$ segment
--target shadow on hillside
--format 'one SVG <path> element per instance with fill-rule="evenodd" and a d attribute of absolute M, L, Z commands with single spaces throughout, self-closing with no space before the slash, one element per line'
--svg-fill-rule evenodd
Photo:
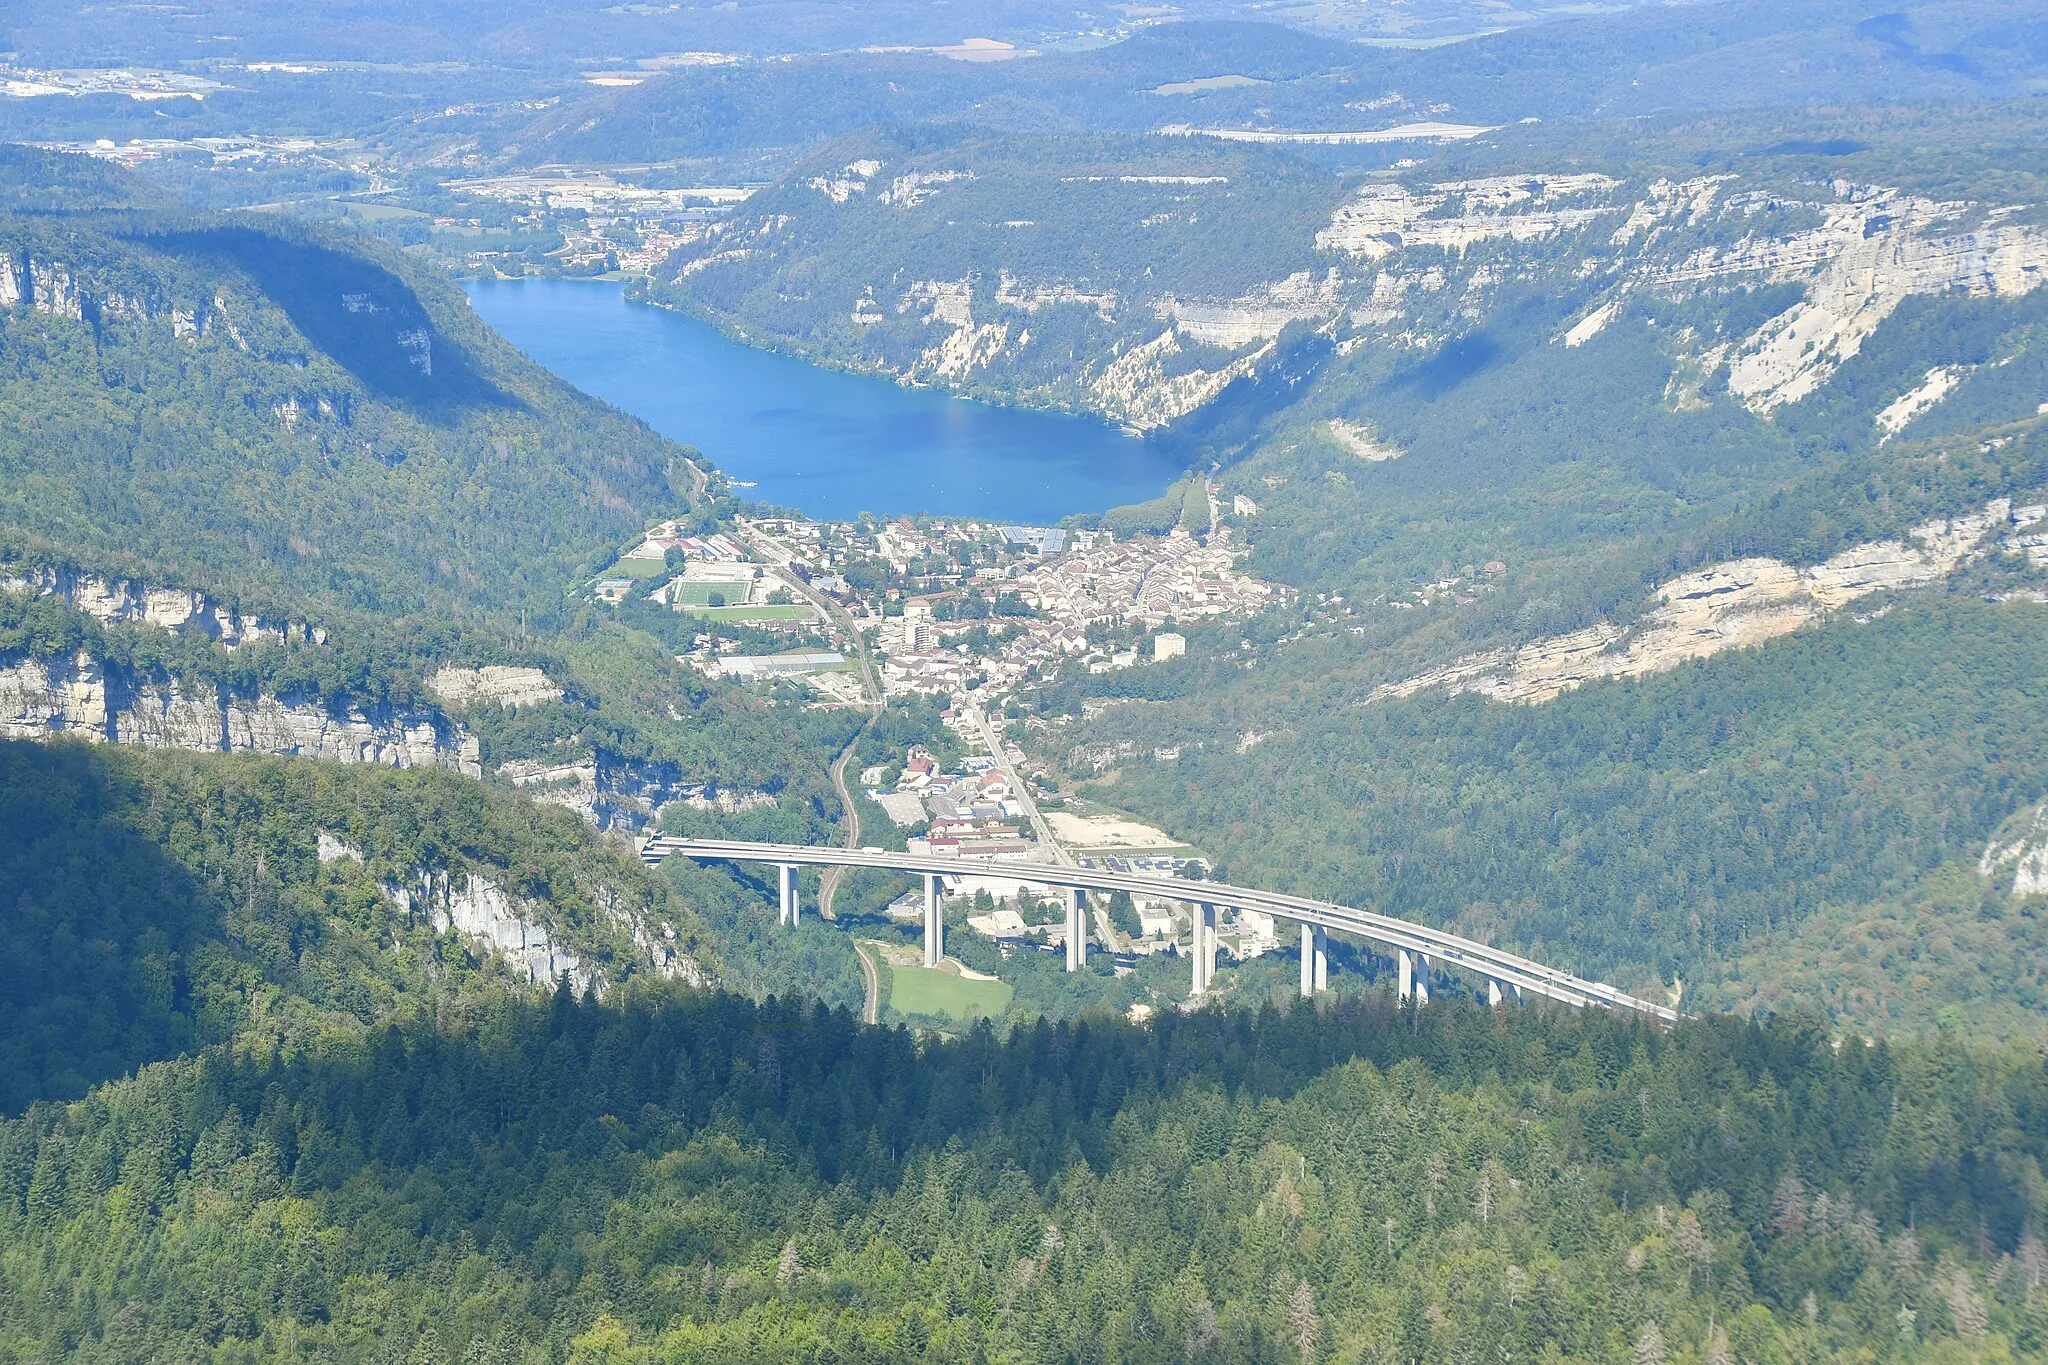
<path fill-rule="evenodd" d="M 194 967 L 223 946 L 221 890 L 202 885 L 131 822 L 132 783 L 112 768 L 105 752 L 87 744 L 0 741 L 0 1113 L 17 1113 L 33 1101 L 78 1099 L 94 1084 L 217 1039 L 225 1027 L 207 1019 L 204 984 L 193 981 Z"/>
<path fill-rule="evenodd" d="M 403 279 L 371 261 L 314 243 L 296 241 L 249 227 L 220 227 L 149 236 L 148 244 L 169 254 L 227 265 L 246 273 L 288 316 L 306 340 L 350 373 L 377 398 L 399 402 L 432 419 L 451 420 L 468 408 L 514 405 L 516 401 L 485 376 L 465 347 L 435 328 L 427 308 Z"/>

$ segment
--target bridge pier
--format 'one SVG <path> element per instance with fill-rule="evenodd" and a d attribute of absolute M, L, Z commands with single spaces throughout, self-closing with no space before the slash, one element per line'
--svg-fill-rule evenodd
<path fill-rule="evenodd" d="M 1677 1009 L 1632 996 L 1604 982 L 1585 979 L 1427 925 L 1338 904 L 1256 889 L 1070 866 L 1051 872 L 1045 883 L 1100 894 L 1123 891 L 1200 907 L 1192 956 L 1197 994 L 1213 986 L 1218 964 L 1217 913 L 1224 906 L 1294 922 L 1303 929 L 1301 990 L 1309 997 L 1328 986 L 1327 931 L 1334 926 L 1398 957 L 1402 1002 L 1427 1003 L 1432 959 L 1441 952 L 1473 980 L 1487 982 L 1487 1000 L 1540 996 L 1572 1007 L 1628 1011 L 1674 1026 L 1682 1017 Z M 945 945 L 938 878 L 986 871 L 986 865 L 952 858 L 861 849 L 656 836 L 640 846 L 640 859 L 655 866 L 668 856 L 778 868 L 783 924 L 796 927 L 800 919 L 798 868 L 807 867 L 872 867 L 926 877 L 925 959 L 934 966 L 943 961 Z M 1078 965 L 1086 961 L 1088 928 L 1083 916 L 1073 946 Z M 1071 897 L 1070 914 L 1085 907 Z"/>
<path fill-rule="evenodd" d="M 1192 936 L 1194 949 L 1191 995 L 1205 995 L 1213 981 L 1215 970 L 1216 936 L 1216 913 L 1213 904 L 1196 904 Z"/>
<path fill-rule="evenodd" d="M 924 928 L 923 954 L 925 967 L 937 967 L 944 956 L 944 927 L 940 906 L 938 874 L 926 873 L 925 878 Z"/>
<path fill-rule="evenodd" d="M 1067 905 L 1066 949 L 1066 970 L 1071 973 L 1081 970 L 1085 965 L 1087 949 L 1087 935 L 1082 893 L 1079 888 L 1067 887 L 1066 891 Z"/>
<path fill-rule="evenodd" d="M 1499 982 L 1489 977 L 1487 982 L 1488 1002 L 1490 1007 L 1497 1008 L 1502 1004 L 1503 998 Z"/>

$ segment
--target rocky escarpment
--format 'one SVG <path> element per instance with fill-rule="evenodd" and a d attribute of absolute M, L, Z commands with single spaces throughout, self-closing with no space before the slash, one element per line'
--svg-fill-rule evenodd
<path fill-rule="evenodd" d="M 382 881 L 380 888 L 404 914 L 425 916 L 437 933 L 457 933 L 481 956 L 498 960 L 509 972 L 535 985 L 549 985 L 565 978 L 578 993 L 592 988 L 601 993 L 613 983 L 603 964 L 568 947 L 549 903 L 512 894 L 489 877 L 473 872 L 417 869 L 403 879 Z M 608 885 L 595 890 L 600 918 L 623 945 L 629 945 L 630 967 L 696 986 L 709 985 L 712 977 L 683 945 L 673 925 L 660 922 L 650 907 Z M 323 830 L 319 835 L 318 855 L 323 863 L 344 859 L 362 862 L 362 852 Z"/>
<path fill-rule="evenodd" d="M 1439 687 L 1453 693 L 1472 691 L 1496 701 L 1543 702 L 1595 678 L 1643 676 L 1733 648 L 1764 643 L 1870 594 L 1934 583 L 1996 542 L 2009 552 L 2022 552 L 2024 535 L 2006 535 L 2048 521 L 2048 505 L 2013 508 L 2009 499 L 1997 499 L 1975 514 L 1917 526 L 1904 541 L 1882 541 L 1855 547 L 1803 570 L 1771 558 L 1753 557 L 1716 564 L 1675 577 L 1655 590 L 1659 603 L 1633 630 L 1608 621 L 1567 634 L 1542 638 L 1514 650 L 1488 651 L 1372 691 L 1367 704 Z"/>
<path fill-rule="evenodd" d="M 454 708 L 480 704 L 519 708 L 561 699 L 563 692 L 540 668 L 518 666 L 486 665 L 472 668 L 450 666 L 439 669 L 427 681 L 428 690 L 444 705 Z"/>
<path fill-rule="evenodd" d="M 480 776 L 478 741 L 439 713 L 334 712 L 308 701 L 267 695 L 249 696 L 174 680 L 138 678 L 81 650 L 68 657 L 0 658 L 0 736 L 39 739 L 59 735 L 152 748 L 305 756 L 396 767 L 443 766 Z M 308 623 L 239 610 L 200 591 L 98 575 L 66 565 L 15 565 L 0 580 L 0 591 L 55 597 L 106 626 L 132 625 L 210 641 L 230 650 L 258 641 L 325 643 L 326 631 Z"/>
<path fill-rule="evenodd" d="M 568 760 L 537 759 L 508 762 L 495 769 L 495 775 L 519 787 L 535 799 L 569 808 L 600 830 L 642 831 L 653 822 L 663 807 L 674 802 L 695 809 L 730 814 L 774 803 L 774 797 L 765 792 L 728 790 L 714 783 L 685 781 L 678 765 L 620 757 L 599 751 Z"/>
<path fill-rule="evenodd" d="M 1070 174 L 1048 185 L 1041 167 L 1002 163 L 913 170 L 914 153 L 863 160 L 810 179 L 803 193 L 771 192 L 678 253 L 662 272 L 679 297 L 804 349 L 839 355 L 914 383 L 932 382 L 1091 410 L 1136 429 L 1177 423 L 1268 364 L 1283 329 L 1304 325 L 1329 332 L 1343 350 L 1430 351 L 1494 326 L 1497 309 L 1533 293 L 1581 301 L 1554 339 L 1573 350 L 1656 305 L 1686 304 L 1696 321 L 1655 338 L 1684 379 L 1670 396 L 1678 407 L 1699 406 L 1703 385 L 1765 419 L 1825 389 L 1908 298 L 2015 298 L 2048 280 L 2048 225 L 2026 205 L 1943 201 L 1880 185 L 1725 174 L 1684 180 L 1636 179 L 1582 170 L 1435 181 L 1377 176 L 1331 200 L 1318 223 L 1295 214 L 1284 228 L 1246 193 L 1242 166 L 1202 175 L 1178 148 L 1177 174 Z M 1246 286 L 1244 269 L 1220 273 L 1203 251 L 1166 248 L 1130 259 L 1123 243 L 1215 223 L 1225 235 L 1246 230 L 1249 219 L 1276 236 L 1255 254 L 1271 274 Z M 1921 368 L 1913 384 L 1882 397 L 1872 440 L 1890 437 L 1967 385 L 1965 372 Z M 1742 302 L 1764 286 L 1794 286 L 1761 322 Z M 824 260 L 864 263 L 850 276 L 819 269 Z M 957 263 L 934 279 L 933 261 Z"/>
<path fill-rule="evenodd" d="M 82 651 L 69 659 L 26 658 L 0 663 L 0 734 L 10 738 L 45 738 L 61 735 L 154 748 L 314 757 L 403 768 L 438 765 L 481 776 L 478 741 L 440 715 L 420 713 L 369 714 L 358 710 L 335 715 L 319 705 L 269 696 L 239 697 L 222 688 L 200 689 L 179 683 L 136 682 Z"/>
<path fill-rule="evenodd" d="M 2048 803 L 2021 811 L 2005 823 L 1990 839 L 1978 863 L 1978 874 L 1988 880 L 1999 881 L 2011 877 L 2005 888 L 2015 899 L 2048 894 Z"/>
<path fill-rule="evenodd" d="M 325 630 L 273 614 L 246 613 L 199 590 L 151 585 L 135 580 L 104 576 L 61 564 L 17 564 L 0 569 L 0 592 L 54 597 L 105 625 L 134 624 L 212 640 L 231 648 L 258 640 L 326 642 Z"/>

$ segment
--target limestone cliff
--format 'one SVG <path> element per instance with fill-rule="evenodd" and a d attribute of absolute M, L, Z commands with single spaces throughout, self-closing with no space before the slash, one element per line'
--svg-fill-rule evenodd
<path fill-rule="evenodd" d="M 58 734 L 149 748 L 304 756 L 404 768 L 437 765 L 481 776 L 478 741 L 439 713 L 334 713 L 308 701 L 129 676 L 82 650 L 70 658 L 0 658 L 0 736 L 39 739 Z M 0 591 L 51 596 L 107 625 L 133 625 L 208 640 L 230 650 L 260 640 L 325 643 L 326 631 L 306 623 L 241 611 L 196 589 L 153 585 L 86 572 L 68 565 L 14 564 L 0 578 Z M 524 677 L 493 680 L 502 685 L 532 685 Z"/>
<path fill-rule="evenodd" d="M 2048 278 L 2048 225 L 2026 205 L 1938 200 L 1886 186 L 1730 173 L 1680 180 L 1545 170 L 1451 181 L 1376 176 L 1334 196 L 1319 226 L 1298 218 L 1282 229 L 1224 175 L 1064 175 L 1050 204 L 1031 167 L 909 172 L 900 153 L 812 176 L 802 195 L 766 193 L 701 240 L 683 245 L 661 274 L 680 297 L 803 350 L 838 356 L 912 383 L 938 383 L 1092 411 L 1136 429 L 1151 429 L 1184 419 L 1256 369 L 1282 329 L 1300 323 L 1331 332 L 1342 349 L 1433 350 L 1496 327 L 1499 309 L 1534 294 L 1584 299 L 1554 339 L 1574 351 L 1628 318 L 1632 299 L 1699 304 L 1703 325 L 1660 342 L 1676 372 L 1673 406 L 1696 409 L 1708 390 L 1764 419 L 1823 390 L 1909 297 L 2020 297 Z M 1203 222 L 1246 231 L 1249 219 L 1275 234 L 1264 280 L 1243 269 L 1220 273 L 1205 253 L 1166 250 L 1125 260 L 1108 235 L 1174 231 Z M 1872 440 L 1889 437 L 1966 385 L 1964 372 L 1920 367 L 1928 377 L 1886 397 Z M 1798 294 L 1759 322 L 1738 301 L 1762 286 L 1797 286 Z M 971 251 L 961 245 L 969 199 L 990 222 Z M 972 265 L 956 278 L 931 279 L 930 259 Z M 863 262 L 855 277 L 819 273 L 825 259 Z M 1226 353 L 1196 365 L 1188 353 L 1200 346 Z"/>
<path fill-rule="evenodd" d="M 0 568 L 0 592 L 54 596 L 105 625 L 130 624 L 149 626 L 180 634 L 212 639 L 230 648 L 261 639 L 325 642 L 327 632 L 302 622 L 294 622 L 274 615 L 246 614 L 195 589 L 149 585 L 138 581 L 94 574 L 71 566 L 19 563 Z"/>
<path fill-rule="evenodd" d="M 1679 575 L 1655 590 L 1659 603 L 1633 630 L 1605 621 L 1569 634 L 1541 638 L 1514 650 L 1488 651 L 1374 690 L 1365 703 L 1409 696 L 1432 687 L 1474 692 L 1496 701 L 1543 702 L 1594 678 L 1642 676 L 1729 649 L 1766 642 L 1872 593 L 1935 583 L 1965 561 L 1983 553 L 1994 536 L 2048 519 L 2048 507 L 2013 508 L 2009 499 L 1997 499 L 1969 516 L 1931 522 L 1914 529 L 1904 541 L 1882 541 L 1855 547 L 1803 570 L 1763 556 L 1727 561 Z"/>
<path fill-rule="evenodd" d="M 83 651 L 69 660 L 26 658 L 0 663 L 0 736 L 37 739 L 60 735 L 153 748 L 316 757 L 404 768 L 439 765 L 480 777 L 479 742 L 443 717 L 421 713 L 368 714 L 358 711 L 335 715 L 317 705 L 269 696 L 241 697 L 222 689 L 194 690 L 179 684 L 135 683 L 117 672 L 111 679 L 101 662 Z"/>
<path fill-rule="evenodd" d="M 514 974 L 535 985 L 549 985 L 566 976 L 577 993 L 594 987 L 601 993 L 613 982 L 600 964 L 568 948 L 547 903 L 511 894 L 495 882 L 473 872 L 455 876 L 443 871 L 418 871 L 403 882 L 383 882 L 382 889 L 405 913 L 426 915 L 437 933 L 457 932 L 484 957 L 497 959 Z M 672 925 L 657 924 L 644 907 L 630 906 L 614 889 L 598 889 L 599 910 L 630 947 L 637 968 L 696 986 L 710 985 L 711 976 L 681 944 Z M 361 856 L 336 841 L 333 856 Z"/>
<path fill-rule="evenodd" d="M 2003 881 L 2010 875 L 2004 887 L 2015 899 L 2048 894 L 2048 803 L 2023 810 L 2007 821 L 1990 839 L 1978 863 L 1978 874 L 1988 880 Z"/>
<path fill-rule="evenodd" d="M 566 760 L 520 760 L 501 764 L 494 773 L 535 799 L 569 808 L 600 830 L 644 831 L 664 806 L 674 802 L 696 809 L 733 813 L 773 803 L 774 798 L 763 792 L 726 790 L 713 783 L 685 782 L 677 765 L 623 758 L 599 751 Z"/>
<path fill-rule="evenodd" d="M 496 705 L 517 708 L 561 699 L 563 690 L 550 681 L 543 670 L 531 667 L 488 665 L 474 668 L 442 667 L 427 682 L 428 690 L 445 705 L 458 708 L 474 704 Z"/>

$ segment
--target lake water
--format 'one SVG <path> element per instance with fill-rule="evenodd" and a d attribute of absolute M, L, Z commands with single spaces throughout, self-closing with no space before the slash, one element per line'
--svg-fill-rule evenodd
<path fill-rule="evenodd" d="M 972 402 L 871 377 L 829 370 L 736 343 L 712 327 L 665 309 L 627 302 L 617 284 L 532 279 L 472 283 L 469 297 L 481 317 L 527 355 L 570 383 L 640 418 L 665 435 L 701 450 L 733 478 L 758 484 L 741 495 L 827 518 L 925 512 L 1037 523 L 1155 497 L 1182 472 L 1177 463 L 1154 447 L 1098 420 Z"/>

